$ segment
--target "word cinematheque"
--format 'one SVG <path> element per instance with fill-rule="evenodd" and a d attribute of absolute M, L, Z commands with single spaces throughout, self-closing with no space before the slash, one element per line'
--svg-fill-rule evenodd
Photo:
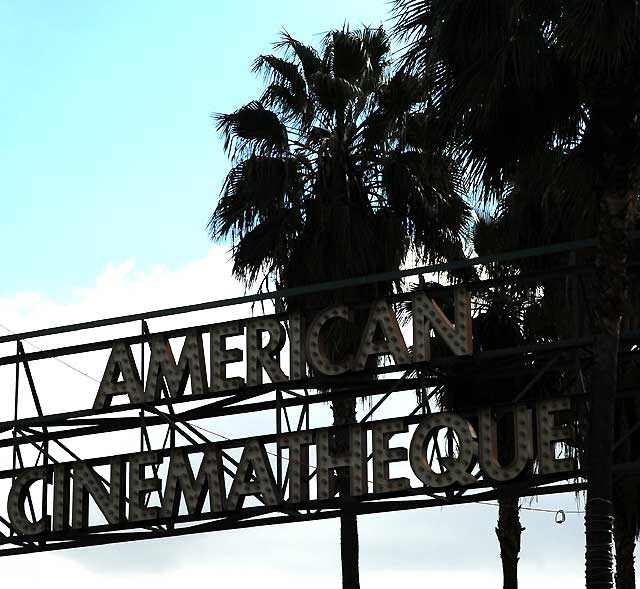
<path fill-rule="evenodd" d="M 8 497 L 8 515 L 13 529 L 20 535 L 63 536 L 78 530 L 90 529 L 89 500 L 94 502 L 109 526 L 148 525 L 177 519 L 181 502 L 186 503 L 187 518 L 198 519 L 242 512 L 245 498 L 252 495 L 275 511 L 286 506 L 307 506 L 317 502 L 335 500 L 335 469 L 348 469 L 352 498 L 364 498 L 370 493 L 396 495 L 408 492 L 412 483 L 408 477 L 390 476 L 390 464 L 408 465 L 426 492 L 473 485 L 482 476 L 494 481 L 510 481 L 516 478 L 537 458 L 539 474 L 568 472 L 576 468 L 575 459 L 557 456 L 555 444 L 572 440 L 570 401 L 566 398 L 538 402 L 533 408 L 518 404 L 504 413 L 503 418 L 513 420 L 514 441 L 509 465 L 498 461 L 497 436 L 498 422 L 491 408 L 483 408 L 465 417 L 451 413 L 432 413 L 416 417 L 396 418 L 348 426 L 349 451 L 336 455 L 332 449 L 332 441 L 338 428 L 326 428 L 238 440 L 235 445 L 243 450 L 234 472 L 226 465 L 222 449 L 230 443 L 183 447 L 23 469 L 15 478 Z M 26 500 L 30 487 L 37 481 L 53 487 L 52 513 L 46 513 L 37 521 L 28 518 Z M 440 460 L 441 468 L 434 470 L 427 459 L 429 443 L 442 432 L 454 433 L 458 449 Z M 270 442 L 288 451 L 288 483 L 278 487 L 266 449 Z M 393 435 L 411 433 L 408 448 L 393 445 Z M 161 505 L 149 506 L 146 500 L 147 494 L 159 491 L 162 498 Z M 316 456 L 314 489 L 310 489 L 311 451 Z M 111 468 L 108 480 L 99 473 L 99 466 Z M 161 466 L 168 462 L 163 481 L 160 476 Z M 231 483 L 227 491 L 224 472 L 230 475 Z M 369 451 L 372 455 L 372 473 L 368 468 Z M 194 468 L 191 460 L 197 457 L 200 463 Z M 316 499 L 309 500 L 314 491 Z"/>
<path fill-rule="evenodd" d="M 126 396 L 132 404 L 152 403 L 160 399 L 163 388 L 171 398 L 182 397 L 189 380 L 192 396 L 220 393 L 261 385 L 265 372 L 273 384 L 307 379 L 309 365 L 314 374 L 330 377 L 350 372 L 364 371 L 370 356 L 386 356 L 398 367 L 431 360 L 430 339 L 432 330 L 455 355 L 471 354 L 472 348 L 470 295 L 461 287 L 454 291 L 454 315 L 451 322 L 436 303 L 422 292 L 414 295 L 412 301 L 413 348 L 410 353 L 392 307 L 384 299 L 371 303 L 368 319 L 364 325 L 357 351 L 352 357 L 337 360 L 329 358 L 328 323 L 337 321 L 352 322 L 353 312 L 347 305 L 332 306 L 320 312 L 305 324 L 299 314 L 292 313 L 283 320 L 271 317 L 261 317 L 212 325 L 208 330 L 210 337 L 210 374 L 208 378 L 201 330 L 195 329 L 187 334 L 177 363 L 167 337 L 160 334 L 150 338 L 151 353 L 145 384 L 141 379 L 131 348 L 125 341 L 119 341 L 113 347 L 93 405 L 95 411 L 109 407 L 115 396 Z M 245 363 L 245 376 L 227 376 L 227 367 L 235 363 Z M 280 362 L 281 353 L 288 339 L 289 353 L 289 376 L 285 374 Z M 227 339 L 244 335 L 246 349 L 230 348 Z"/>

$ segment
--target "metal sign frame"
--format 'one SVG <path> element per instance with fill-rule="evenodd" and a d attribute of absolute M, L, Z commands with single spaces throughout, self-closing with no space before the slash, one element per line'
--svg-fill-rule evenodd
<path fill-rule="evenodd" d="M 368 373 L 330 377 L 317 376 L 284 383 L 268 383 L 239 390 L 178 397 L 166 396 L 152 403 L 115 405 L 98 410 L 89 408 L 45 415 L 31 368 L 35 362 L 110 349 L 118 342 L 140 346 L 141 367 L 153 336 L 172 338 L 208 329 L 209 324 L 150 333 L 149 320 L 261 301 L 280 301 L 293 297 L 410 278 L 421 280 L 435 273 L 529 258 L 592 250 L 593 239 L 474 259 L 297 288 L 32 331 L 0 338 L 0 344 L 16 343 L 15 352 L 0 357 L 0 366 L 15 367 L 14 418 L 0 422 L 0 449 L 11 449 L 11 468 L 0 468 L 0 480 L 15 480 L 31 466 L 51 472 L 65 470 L 67 463 L 82 461 L 81 452 L 74 445 L 88 437 L 137 430 L 141 452 L 155 451 L 167 457 L 180 439 L 194 450 L 214 445 L 221 453 L 226 474 L 233 476 L 239 462 L 230 451 L 246 443 L 246 439 L 214 441 L 200 420 L 265 412 L 272 414 L 276 432 L 259 438 L 263 444 L 272 444 L 289 432 L 310 432 L 310 414 L 315 405 L 347 398 L 371 398 L 371 407 L 359 422 L 365 431 L 373 427 L 371 421 L 390 398 L 399 395 L 415 395 L 414 409 L 402 418 L 406 424 L 416 424 L 434 411 L 434 401 L 450 384 L 450 374 L 464 371 L 468 377 L 481 381 L 499 362 L 501 373 L 526 376 L 526 384 L 513 393 L 512 403 L 533 407 L 532 388 L 544 376 L 555 372 L 567 375 L 574 408 L 581 409 L 587 397 L 588 373 L 593 360 L 592 337 L 586 336 L 551 342 L 532 342 L 521 346 L 477 352 L 470 356 L 447 356 L 401 366 L 379 366 Z M 367 492 L 354 497 L 313 498 L 294 505 L 283 502 L 214 513 L 177 514 L 147 522 L 126 522 L 116 525 L 96 525 L 82 530 L 68 528 L 32 536 L 17 532 L 9 519 L 0 515 L 0 556 L 257 526 L 335 518 L 346 508 L 356 515 L 495 500 L 507 489 L 510 494 L 524 497 L 585 490 L 585 473 L 578 468 L 568 471 L 540 474 L 531 470 L 503 484 L 480 474 L 476 482 L 466 485 L 454 484 L 442 489 L 421 488 L 382 492 Z M 468 291 L 475 293 L 510 285 L 534 287 L 554 280 L 579 280 L 580 276 L 595 272 L 592 264 L 550 267 L 547 271 L 462 283 Z M 25 343 L 48 337 L 115 326 L 130 326 L 128 336 L 25 351 Z M 40 492 L 32 495 L 30 486 L 24 498 L 31 519 L 51 511 L 52 497 L 45 481 Z M 621 362 L 637 362 L 640 351 L 640 329 L 624 332 Z M 289 469 L 280 443 L 275 446 L 275 483 L 282 494 L 289 483 Z M 27 417 L 18 416 L 25 380 L 36 413 Z M 148 431 L 159 426 L 167 428 L 162 447 L 153 448 Z M 401 304 L 409 295 L 402 293 L 388 297 L 388 303 Z M 112 457 L 83 460 L 89 465 L 107 465 Z M 424 290 L 429 294 L 453 290 L 453 285 Z M 32 464 L 27 464 L 26 447 L 38 452 Z M 617 465 L 618 471 L 632 471 L 635 465 Z M 442 454 L 436 439 L 433 453 Z M 618 394 L 635 395 L 638 391 L 628 390 Z M 131 333 L 131 328 L 139 325 L 139 333 Z"/>

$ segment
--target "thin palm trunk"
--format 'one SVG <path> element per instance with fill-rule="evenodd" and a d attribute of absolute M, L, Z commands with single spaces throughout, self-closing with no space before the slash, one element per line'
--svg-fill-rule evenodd
<path fill-rule="evenodd" d="M 500 546 L 500 555 L 502 563 L 503 577 L 503 589 L 517 589 L 518 585 L 518 567 L 519 555 L 521 544 L 521 535 L 524 528 L 522 528 L 519 517 L 519 501 L 517 496 L 505 495 L 499 498 L 499 509 L 498 524 L 495 530 Z"/>
<path fill-rule="evenodd" d="M 638 534 L 640 486 L 636 477 L 617 472 L 613 484 L 613 501 L 615 518 L 614 529 L 616 567 L 615 576 L 617 589 L 636 589 L 634 554 Z M 629 426 L 637 423 L 640 406 L 638 399 L 619 399 L 616 409 L 616 438 L 621 440 L 614 454 L 614 463 L 628 463 L 637 460 L 639 449 L 638 438 Z M 627 366 L 620 371 L 621 388 L 631 383 L 637 383 L 637 375 Z M 627 315 L 623 323 L 624 328 L 635 327 L 634 320 Z M 627 305 L 627 313 L 633 310 L 633 302 Z"/>
<path fill-rule="evenodd" d="M 586 589 L 613 589 L 613 554 L 612 461 L 615 397 L 617 388 L 618 354 L 621 319 L 625 300 L 626 266 L 625 242 L 626 222 L 630 197 L 625 191 L 604 191 L 601 203 L 601 212 L 598 233 L 599 248 L 596 263 L 598 285 L 595 318 L 593 384 L 592 388 L 587 459 L 589 478 L 585 516 L 586 550 Z"/>
<path fill-rule="evenodd" d="M 507 493 L 499 495 L 498 501 L 499 505 L 498 524 L 495 530 L 500 546 L 500 555 L 502 563 L 503 579 L 503 589 L 518 589 L 518 566 L 522 532 L 524 529 L 521 525 L 519 514 L 519 496 Z M 501 434 L 498 438 L 500 443 L 499 458 L 501 463 L 508 464 L 513 458 L 517 441 L 514 426 L 515 415 L 513 419 L 507 419 L 502 425 Z M 510 452 L 513 447 L 514 451 Z"/>
<path fill-rule="evenodd" d="M 337 469 L 337 482 L 338 492 L 341 500 L 340 531 L 341 562 L 342 568 L 342 589 L 360 589 L 359 574 L 359 547 L 357 517 L 352 508 L 352 500 L 350 496 L 350 480 L 348 468 Z M 352 398 L 333 402 L 332 408 L 334 417 L 334 427 L 356 423 L 356 400 Z M 350 451 L 350 442 L 347 428 L 342 428 L 337 430 L 335 437 L 335 452 L 337 456 L 344 455 Z"/>
<path fill-rule="evenodd" d="M 615 530 L 616 568 L 615 575 L 616 589 L 636 589 L 635 576 L 635 569 L 634 552 L 636 544 L 636 532 L 631 522 L 632 519 L 625 509 L 626 505 L 625 498 L 621 498 L 615 504 Z"/>
<path fill-rule="evenodd" d="M 359 552 L 358 531 L 357 516 L 347 508 L 343 508 L 340 518 L 340 537 L 341 553 L 342 585 L 343 589 L 360 589 L 359 574 Z"/>

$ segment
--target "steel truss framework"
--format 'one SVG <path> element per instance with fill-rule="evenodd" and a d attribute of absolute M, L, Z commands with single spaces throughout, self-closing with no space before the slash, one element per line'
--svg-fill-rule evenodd
<path fill-rule="evenodd" d="M 436 273 L 536 257 L 544 261 L 545 272 L 517 274 L 498 280 L 477 280 L 464 284 L 477 297 L 490 290 L 510 287 L 542 288 L 554 281 L 576 284 L 594 271 L 591 263 L 562 265 L 578 251 L 584 260 L 593 249 L 593 241 L 582 241 L 470 260 L 336 282 L 71 325 L 0 337 L 0 344 L 15 344 L 15 352 L 0 357 L 0 367 L 14 366 L 13 418 L 0 423 L 0 451 L 11 452 L 11 464 L 1 464 L 0 481 L 12 481 L 22 469 L 32 466 L 49 466 L 81 459 L 85 440 L 130 431 L 139 433 L 139 451 L 155 449 L 164 457 L 178 444 L 197 448 L 215 441 L 223 450 L 226 473 L 232 475 L 238 463 L 232 451 L 242 445 L 245 439 L 219 440 L 200 424 L 205 420 L 269 413 L 275 422 L 275 433 L 261 436 L 262 442 L 274 444 L 280 433 L 310 430 L 310 416 L 315 406 L 342 398 L 370 398 L 370 408 L 361 419 L 364 428 L 392 398 L 403 396 L 416 401 L 407 421 L 414 424 L 434 409 L 436 399 L 453 384 L 452 376 L 464 374 L 465 380 L 479 385 L 499 372 L 504 379 L 516 374 L 524 384 L 514 392 L 510 403 L 531 403 L 533 386 L 548 375 L 562 375 L 562 394 L 571 395 L 575 407 L 584 409 L 593 357 L 592 341 L 589 335 L 554 341 L 532 342 L 516 347 L 481 351 L 469 356 L 444 356 L 425 363 L 402 366 L 378 366 L 374 371 L 378 377 L 352 375 L 332 378 L 311 377 L 302 381 L 263 385 L 233 392 L 173 398 L 167 395 L 154 404 L 116 405 L 99 411 L 84 408 L 58 413 L 44 413 L 32 365 L 50 358 L 71 358 L 100 350 L 109 350 L 116 340 L 139 346 L 143 383 L 145 358 L 152 335 L 147 324 L 151 319 L 268 300 L 279 303 L 289 297 L 412 278 L 431 296 L 449 291 L 452 286 L 427 288 L 427 280 Z M 238 511 L 175 516 L 141 528 L 140 524 L 94 525 L 87 531 L 66 530 L 33 537 L 17 534 L 6 516 L 0 515 L 0 552 L 2 556 L 239 528 L 337 518 L 343 510 L 365 514 L 494 500 L 505 491 L 522 497 L 583 490 L 586 485 L 583 471 L 547 475 L 529 473 L 505 484 L 482 478 L 475 484 L 436 492 L 423 488 L 393 493 L 370 493 L 357 498 L 306 501 L 303 505 L 251 506 Z M 115 339 L 102 339 L 25 351 L 25 344 L 46 337 L 113 326 L 122 325 L 139 332 Z M 621 365 L 639 362 L 640 332 L 636 326 L 622 334 Z M 273 456 L 278 487 L 283 490 L 289 485 L 289 466 L 279 445 Z M 49 498 L 46 483 L 39 494 L 27 496 L 27 509 L 33 519 L 46 511 Z M 150 428 L 165 428 L 162 446 L 152 448 Z M 26 388 L 34 413 L 25 417 L 18 414 Z M 181 337 L 194 327 L 161 331 L 166 337 Z M 639 386 L 627 384 L 617 393 L 621 396 L 637 395 Z M 87 463 L 95 467 L 108 464 L 111 458 L 88 458 Z M 617 465 L 618 472 L 637 472 L 636 464 Z M 400 305 L 410 297 L 401 293 L 389 298 Z M 436 445 L 430 460 L 437 460 L 445 450 Z M 202 334 L 209 325 L 195 326 Z M 627 436 L 640 427 L 633 423 Z M 637 273 L 637 267 L 630 266 L 629 273 Z"/>

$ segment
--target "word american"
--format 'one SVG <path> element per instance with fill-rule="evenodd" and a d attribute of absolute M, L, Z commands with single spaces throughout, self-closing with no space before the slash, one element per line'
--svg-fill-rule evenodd
<path fill-rule="evenodd" d="M 384 300 L 374 301 L 370 307 L 368 318 L 363 328 L 358 349 L 354 356 L 333 361 L 327 353 L 326 326 L 333 321 L 353 322 L 353 311 L 346 305 L 331 306 L 320 312 L 305 326 L 300 314 L 292 313 L 286 319 L 288 330 L 283 321 L 270 317 L 261 317 L 212 325 L 209 330 L 210 340 L 210 375 L 208 379 L 202 335 L 197 329 L 187 334 L 177 363 L 167 337 L 161 334 L 151 337 L 149 366 L 144 387 L 130 346 L 124 341 L 117 341 L 112 348 L 93 406 L 97 410 L 109 407 L 113 397 L 127 395 L 130 403 L 149 403 L 159 400 L 164 386 L 170 398 L 182 397 L 189 380 L 192 395 L 219 393 L 262 384 L 264 371 L 273 383 L 302 380 L 307 376 L 307 365 L 317 374 L 335 376 L 351 371 L 363 371 L 370 356 L 388 355 L 396 366 L 431 360 L 430 336 L 432 329 L 455 355 L 471 354 L 472 350 L 470 295 L 462 288 L 454 289 L 454 315 L 452 324 L 434 300 L 421 292 L 412 297 L 413 348 L 410 354 L 393 308 Z M 289 340 L 289 375 L 285 374 L 280 364 L 280 353 Z M 227 368 L 230 364 L 243 362 L 245 366 L 245 377 L 227 375 Z M 229 348 L 227 338 L 245 336 L 245 349 Z"/>

